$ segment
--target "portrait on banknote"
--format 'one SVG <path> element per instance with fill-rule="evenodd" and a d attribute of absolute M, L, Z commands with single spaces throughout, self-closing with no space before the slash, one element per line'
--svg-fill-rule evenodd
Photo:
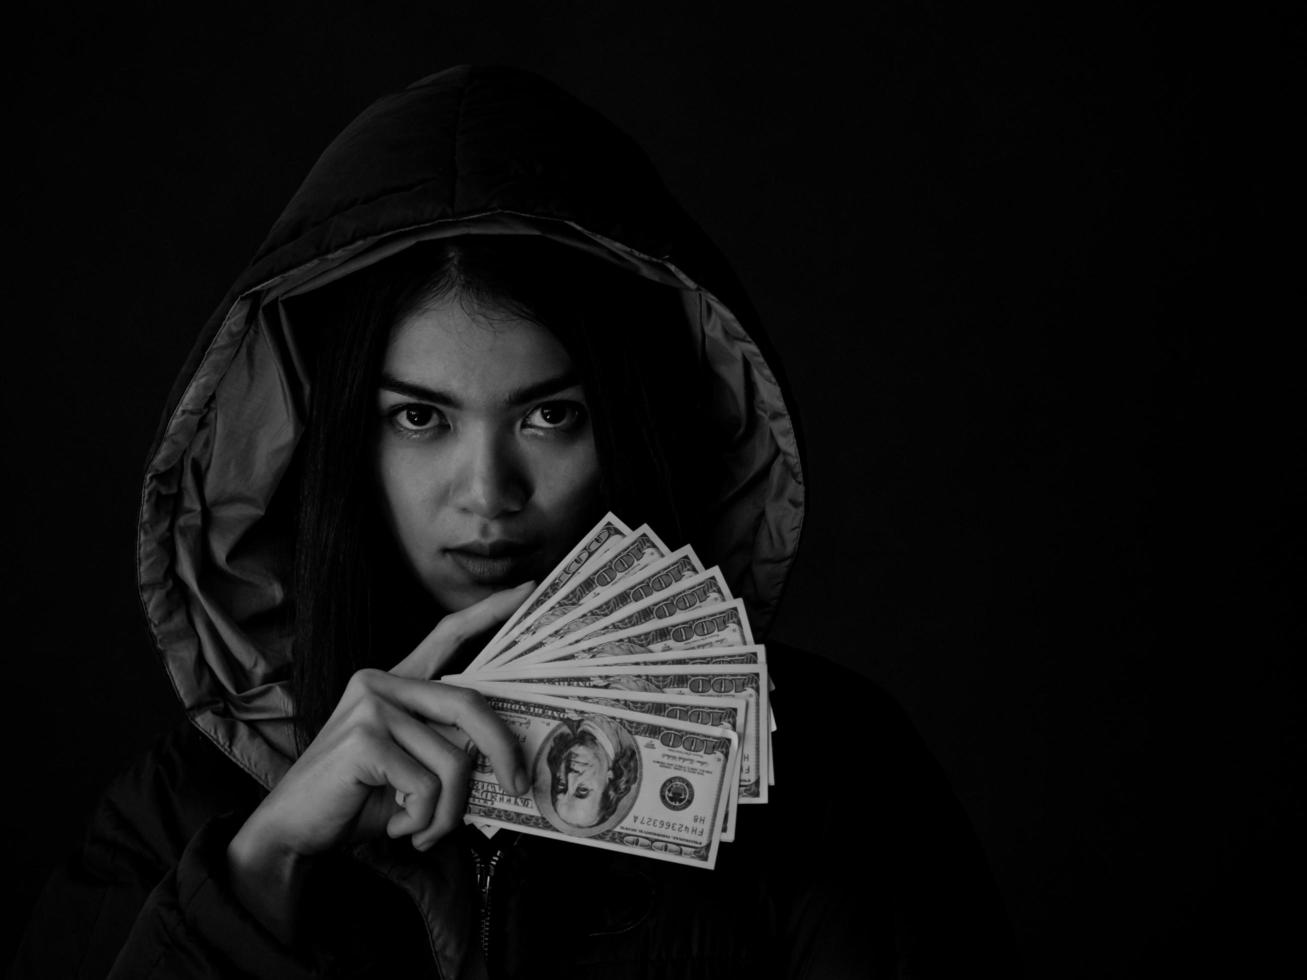
<path fill-rule="evenodd" d="M 585 713 L 579 717 L 562 719 L 541 745 L 533 768 L 535 800 L 542 814 L 556 830 L 575 836 L 592 836 L 616 826 L 634 806 L 640 784 L 640 755 L 633 737 L 617 719 Z"/>

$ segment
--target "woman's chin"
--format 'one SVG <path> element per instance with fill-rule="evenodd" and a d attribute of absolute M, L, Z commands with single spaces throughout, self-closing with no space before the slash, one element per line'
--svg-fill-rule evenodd
<path fill-rule="evenodd" d="M 472 581 L 467 580 L 454 582 L 447 580 L 437 583 L 425 582 L 426 590 L 435 600 L 441 609 L 448 613 L 458 612 L 474 605 L 497 592 L 512 588 L 524 581 L 526 577 L 520 577 L 513 581 L 507 581 L 503 584 Z"/>

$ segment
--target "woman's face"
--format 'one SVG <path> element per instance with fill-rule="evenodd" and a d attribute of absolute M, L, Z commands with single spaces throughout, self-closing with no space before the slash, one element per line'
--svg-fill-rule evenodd
<path fill-rule="evenodd" d="M 600 515 L 600 471 L 586 399 L 569 354 L 549 330 L 502 310 L 464 310 L 456 296 L 430 303 L 398 322 L 392 331 L 377 395 L 379 415 L 375 455 L 384 512 L 401 551 L 422 585 L 447 611 L 458 611 L 498 590 L 547 574 Z"/>

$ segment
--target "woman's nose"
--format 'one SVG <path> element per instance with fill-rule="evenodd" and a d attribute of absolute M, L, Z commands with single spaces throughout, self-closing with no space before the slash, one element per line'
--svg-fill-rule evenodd
<path fill-rule="evenodd" d="M 459 508 L 483 518 L 492 518 L 520 510 L 529 498 L 530 488 L 528 475 L 511 442 L 492 432 L 468 433 L 464 444 L 456 492 L 456 502 Z"/>

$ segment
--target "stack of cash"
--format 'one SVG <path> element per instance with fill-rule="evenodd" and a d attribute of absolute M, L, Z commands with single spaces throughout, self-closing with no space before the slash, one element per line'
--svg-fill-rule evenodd
<path fill-rule="evenodd" d="M 594 527 L 541 583 L 464 671 L 441 680 L 478 689 L 521 741 L 534 784 L 523 798 L 502 792 L 490 767 L 478 759 L 471 786 L 467 820 L 489 835 L 503 828 L 705 868 L 714 867 L 718 843 L 734 839 L 738 804 L 765 804 L 772 781 L 770 689 L 764 647 L 755 644 L 742 602 L 733 598 L 718 568 L 705 568 L 690 547 L 670 550 L 647 525 L 632 529 L 610 513 Z"/>

